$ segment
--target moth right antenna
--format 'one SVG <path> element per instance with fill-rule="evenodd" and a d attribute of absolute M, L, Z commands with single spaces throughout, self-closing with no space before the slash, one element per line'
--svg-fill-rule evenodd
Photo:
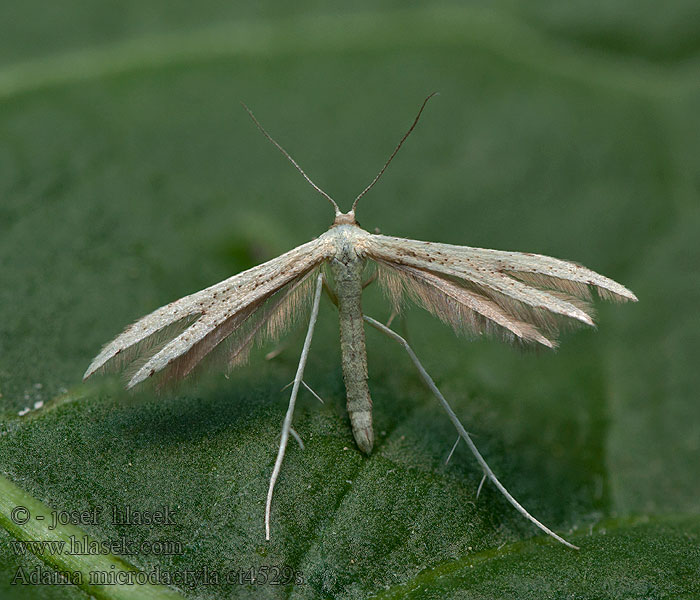
<path fill-rule="evenodd" d="M 258 128 L 272 144 L 276 146 L 280 151 L 294 166 L 314 189 L 326 198 L 331 203 L 335 210 L 336 215 L 341 214 L 341 212 L 337 204 L 329 195 L 313 182 L 300 166 L 278 142 L 271 137 L 269 133 L 265 130 L 245 103 L 241 102 L 242 105 Z"/>
<path fill-rule="evenodd" d="M 439 92 L 433 92 L 424 100 L 412 125 L 402 138 L 393 152 L 383 167 L 372 181 L 355 199 L 350 212 L 354 213 L 357 204 L 360 198 L 366 194 L 377 182 L 383 174 L 405 141 L 417 124 L 425 106 L 432 97 L 439 94 Z"/>

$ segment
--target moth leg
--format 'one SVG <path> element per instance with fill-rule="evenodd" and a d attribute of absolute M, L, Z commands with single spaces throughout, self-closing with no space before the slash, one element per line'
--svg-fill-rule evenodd
<path fill-rule="evenodd" d="M 323 404 L 325 404 L 324 400 L 303 380 L 302 379 L 301 384 L 318 400 Z M 280 391 L 283 391 L 292 386 L 294 382 L 294 380 L 293 380 L 283 387 Z"/>
<path fill-rule="evenodd" d="M 458 434 L 458 436 L 447 457 L 445 461 L 445 465 L 447 465 L 448 464 L 458 445 L 460 440 L 461 440 L 461 438 Z M 478 497 L 478 492 L 477 494 L 477 499 Z"/>
<path fill-rule="evenodd" d="M 364 315 L 364 319 L 367 323 L 403 346 L 424 382 L 443 407 L 461 437 L 467 444 L 472 453 L 483 469 L 484 473 L 511 504 L 519 512 L 544 532 L 571 549 L 580 549 L 561 537 L 532 516 L 507 490 L 497 478 L 476 447 L 471 438 L 448 403 L 418 359 L 414 352 L 405 339 L 389 328 L 372 318 Z"/>
<path fill-rule="evenodd" d="M 279 344 L 272 350 L 265 355 L 265 360 L 272 360 L 281 354 L 285 350 L 289 347 L 290 343 L 288 339 Z"/>
<path fill-rule="evenodd" d="M 476 497 L 477 501 L 478 500 L 482 487 L 484 483 L 487 478 L 487 474 L 485 473 L 484 473 L 481 480 L 477 490 Z"/>
<path fill-rule="evenodd" d="M 321 404 L 325 404 L 324 400 L 304 381 L 302 379 L 302 385 L 318 400 Z"/>
<path fill-rule="evenodd" d="M 404 340 L 410 345 L 410 338 L 408 324 L 408 320 L 405 314 L 393 308 L 389 318 L 386 323 L 386 327 L 390 327 L 394 320 L 398 318 L 400 328 L 402 332 Z"/>
<path fill-rule="evenodd" d="M 362 283 L 362 289 L 366 288 L 367 287 L 377 279 L 378 275 L 378 274 L 377 270 L 374 270 L 374 271 L 366 281 Z"/>
<path fill-rule="evenodd" d="M 298 433 L 295 429 L 290 427 L 290 433 L 295 439 L 300 447 L 301 450 L 304 450 L 305 448 L 303 441 Z"/>
<path fill-rule="evenodd" d="M 301 383 L 318 315 L 323 279 L 323 273 L 318 274 L 309 324 L 293 385 L 288 408 L 283 424 L 279 449 L 270 480 L 265 509 L 265 522 L 266 540 L 270 540 L 270 520 L 271 504 L 275 485 L 280 472 L 287 444 L 292 427 L 292 419 L 296 400 Z"/>
<path fill-rule="evenodd" d="M 300 336 L 297 331 L 294 331 L 283 340 L 277 343 L 274 348 L 265 355 L 265 360 L 273 360 L 279 356 L 288 349 L 296 343 L 296 341 Z"/>

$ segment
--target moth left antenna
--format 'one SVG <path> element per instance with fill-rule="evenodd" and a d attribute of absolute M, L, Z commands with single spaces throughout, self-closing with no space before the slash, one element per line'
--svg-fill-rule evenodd
<path fill-rule="evenodd" d="M 364 196 L 377 182 L 381 177 L 405 141 L 411 133 L 417 124 L 424 109 L 428 101 L 434 96 L 440 94 L 437 91 L 430 94 L 423 102 L 414 121 L 408 131 L 404 135 L 391 155 L 385 164 L 369 185 L 360 193 L 354 201 L 350 212 L 354 213 L 357 204 L 360 198 Z"/>
<path fill-rule="evenodd" d="M 278 149 L 294 166 L 314 189 L 327 199 L 331 203 L 337 215 L 342 213 L 341 212 L 337 204 L 329 195 L 313 182 L 300 166 L 280 144 L 270 136 L 270 134 L 265 130 L 245 103 L 241 102 L 242 106 L 247 112 L 257 127 L 273 145 L 275 145 Z"/>

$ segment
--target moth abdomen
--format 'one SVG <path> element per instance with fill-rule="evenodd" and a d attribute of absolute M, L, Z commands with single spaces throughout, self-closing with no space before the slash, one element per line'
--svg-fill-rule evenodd
<path fill-rule="evenodd" d="M 360 449 L 368 455 L 372 451 L 374 439 L 372 423 L 372 402 L 369 390 L 364 325 L 361 305 L 362 277 L 365 261 L 357 256 L 346 255 L 342 256 L 343 260 L 333 259 L 330 264 L 335 284 L 335 290 L 338 300 L 342 367 L 347 399 L 347 408 L 355 440 Z"/>

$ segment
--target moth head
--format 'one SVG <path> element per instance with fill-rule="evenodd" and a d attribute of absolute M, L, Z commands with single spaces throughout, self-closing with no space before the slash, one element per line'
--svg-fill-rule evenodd
<path fill-rule="evenodd" d="M 352 210 L 347 213 L 343 213 L 339 211 L 336 211 L 335 218 L 332 227 L 343 225 L 350 225 L 359 226 L 359 224 L 355 218 L 354 210 Z"/>

